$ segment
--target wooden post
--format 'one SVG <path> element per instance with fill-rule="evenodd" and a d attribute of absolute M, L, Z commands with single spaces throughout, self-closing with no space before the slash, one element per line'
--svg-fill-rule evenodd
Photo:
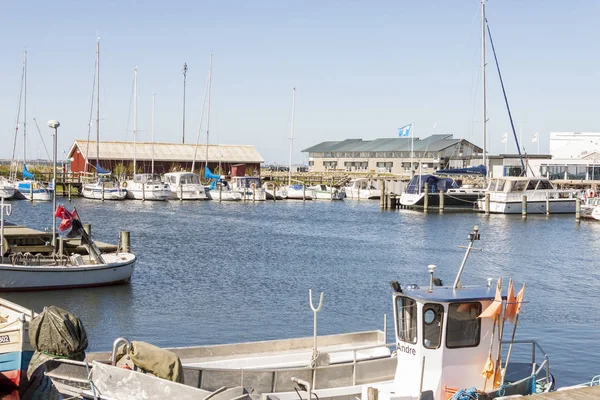
<path fill-rule="evenodd" d="M 392 209 L 392 202 L 393 196 L 391 194 L 387 194 L 386 203 L 386 208 L 388 209 Z"/>
<path fill-rule="evenodd" d="M 428 196 L 429 186 L 428 182 L 425 182 L 424 185 L 424 204 L 423 202 L 424 211 L 427 212 L 428 210 Z"/>
<path fill-rule="evenodd" d="M 306 199 L 306 185 L 303 184 L 303 201 L 307 200 Z"/>
<path fill-rule="evenodd" d="M 439 210 L 440 214 L 443 214 L 444 210 L 444 191 L 442 188 L 439 192 Z"/>
<path fill-rule="evenodd" d="M 485 214 L 488 215 L 490 214 L 490 194 L 491 193 L 487 192 L 485 194 Z"/>
<path fill-rule="evenodd" d="M 64 253 L 64 239 L 63 237 L 59 237 L 59 249 L 58 253 L 60 257 L 62 257 Z"/>
<path fill-rule="evenodd" d="M 385 181 L 383 180 L 381 181 L 380 198 L 380 208 L 383 209 L 384 209 L 386 205 L 385 200 Z"/>
<path fill-rule="evenodd" d="M 522 200 L 522 218 L 525 219 L 527 218 L 527 195 L 523 195 Z"/>
<path fill-rule="evenodd" d="M 222 200 L 222 184 L 220 184 L 219 187 L 219 202 L 223 201 Z"/>
<path fill-rule="evenodd" d="M 142 183 L 142 201 L 145 201 L 145 185 L 146 184 Z"/>
<path fill-rule="evenodd" d="M 62 179 L 62 192 L 63 197 L 65 196 L 66 178 L 65 176 L 66 172 L 65 168 L 63 166 Z"/>
<path fill-rule="evenodd" d="M 549 200 L 550 196 L 548 191 L 546 194 L 546 215 L 549 215 L 550 213 L 550 202 Z"/>
<path fill-rule="evenodd" d="M 252 201 L 255 202 L 256 200 L 256 185 L 255 183 L 252 191 Z"/>
<path fill-rule="evenodd" d="M 367 396 L 368 394 L 367 400 L 378 400 L 378 389 L 372 387 L 368 387 Z"/>
<path fill-rule="evenodd" d="M 68 188 L 68 200 L 70 203 L 71 199 L 72 193 L 71 195 L 72 188 L 71 183 L 69 183 Z"/>
<path fill-rule="evenodd" d="M 105 184 L 106 183 L 102 182 L 101 189 L 102 189 L 101 196 L 101 200 L 104 201 L 105 199 L 105 194 L 104 190 L 105 188 Z"/>
<path fill-rule="evenodd" d="M 576 199 L 576 212 L 575 214 L 576 222 L 580 222 L 581 201 L 581 200 L 580 196 L 579 198 L 578 196 Z"/>
<path fill-rule="evenodd" d="M 30 181 L 30 199 L 28 200 L 33 201 L 33 181 Z"/>
<path fill-rule="evenodd" d="M 122 231 L 120 232 L 121 242 L 121 247 L 122 251 L 128 253 L 131 251 L 130 244 L 130 232 L 128 231 Z"/>
<path fill-rule="evenodd" d="M 360 184 L 357 189 L 357 200 L 360 200 Z"/>
<path fill-rule="evenodd" d="M 276 197 L 277 185 L 276 187 L 275 183 L 272 183 L 273 193 L 273 201 L 275 202 L 277 200 Z"/>
<path fill-rule="evenodd" d="M 183 187 L 181 183 L 180 182 L 179 189 L 179 200 L 182 201 L 183 201 Z"/>

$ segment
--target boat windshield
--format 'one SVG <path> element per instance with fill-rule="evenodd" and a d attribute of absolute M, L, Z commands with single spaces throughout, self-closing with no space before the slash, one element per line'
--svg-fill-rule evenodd
<path fill-rule="evenodd" d="M 397 331 L 398 338 L 402 341 L 415 344 L 417 341 L 417 306 L 415 300 L 407 297 L 400 296 L 396 298 L 397 325 L 398 333 Z"/>
<path fill-rule="evenodd" d="M 448 309 L 448 316 L 446 342 L 446 346 L 449 348 L 475 347 L 479 345 L 480 341 L 481 319 L 477 317 L 480 315 L 482 310 L 481 303 L 477 302 L 466 302 L 462 303 L 450 303 Z"/>
<path fill-rule="evenodd" d="M 520 192 L 524 191 L 527 186 L 528 182 L 528 180 L 517 180 L 512 182 L 511 189 L 510 191 L 513 192 Z"/>
<path fill-rule="evenodd" d="M 406 190 L 406 193 L 415 194 L 420 193 L 424 191 L 425 185 L 427 183 L 429 193 L 439 193 L 441 190 L 448 191 L 448 189 L 456 189 L 460 186 L 451 178 L 443 178 L 432 175 L 416 175 L 410 181 Z"/>
<path fill-rule="evenodd" d="M 198 175 L 194 174 L 185 174 L 187 175 L 182 175 L 180 179 L 180 184 L 184 185 L 185 184 L 200 184 L 200 180 Z"/>

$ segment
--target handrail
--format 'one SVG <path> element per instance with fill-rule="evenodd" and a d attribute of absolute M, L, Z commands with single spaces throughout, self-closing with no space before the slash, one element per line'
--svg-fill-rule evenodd
<path fill-rule="evenodd" d="M 536 375 L 545 367 L 546 375 L 546 382 L 550 382 L 550 361 L 548 356 L 541 346 L 536 340 L 532 339 L 521 339 L 512 341 L 513 344 L 528 344 L 532 346 L 531 350 L 532 358 L 531 362 L 532 364 L 532 373 Z M 536 349 L 539 349 L 544 360 L 539 367 L 535 370 L 536 358 Z M 508 340 L 504 341 L 503 339 L 502 344 L 509 344 L 512 342 Z"/>

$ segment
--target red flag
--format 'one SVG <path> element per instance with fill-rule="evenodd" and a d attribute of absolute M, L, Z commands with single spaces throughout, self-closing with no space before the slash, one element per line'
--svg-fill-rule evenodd
<path fill-rule="evenodd" d="M 72 222 L 73 217 L 71 213 L 66 210 L 64 206 L 60 205 L 61 206 L 58 206 L 55 212 L 55 216 L 58 218 L 62 218 L 62 220 L 58 228 L 59 231 L 64 231 L 70 228 L 71 228 Z"/>

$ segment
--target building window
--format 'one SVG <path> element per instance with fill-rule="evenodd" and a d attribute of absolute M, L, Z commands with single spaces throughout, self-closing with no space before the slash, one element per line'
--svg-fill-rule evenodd
<path fill-rule="evenodd" d="M 477 318 L 481 313 L 481 303 L 477 302 L 466 302 L 462 303 L 450 303 L 448 310 L 448 317 L 446 341 L 446 347 L 451 348 L 477 347 L 480 342 L 481 319 Z"/>
<path fill-rule="evenodd" d="M 407 297 L 398 296 L 396 300 L 398 338 L 402 341 L 414 344 L 417 342 L 416 322 L 417 310 L 417 306 L 415 300 Z"/>
<path fill-rule="evenodd" d="M 314 165 L 314 161 L 309 161 L 308 163 L 309 167 L 315 166 Z"/>

